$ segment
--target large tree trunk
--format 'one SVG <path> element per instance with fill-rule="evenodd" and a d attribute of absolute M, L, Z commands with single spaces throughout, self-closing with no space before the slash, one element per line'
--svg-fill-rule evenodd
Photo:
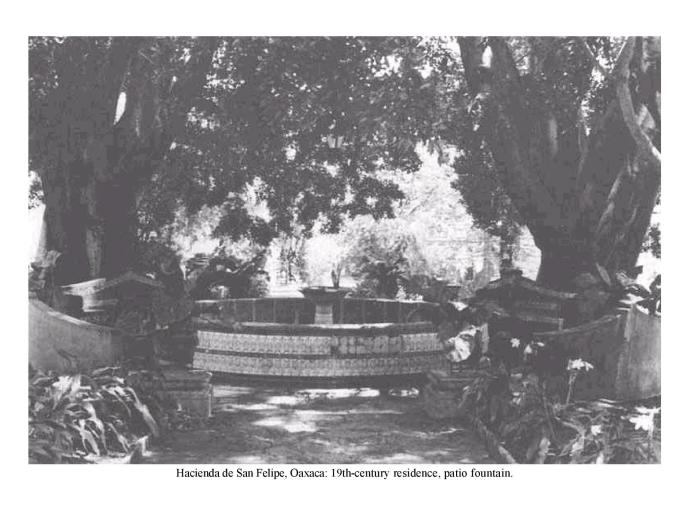
<path fill-rule="evenodd" d="M 34 98 L 37 121 L 31 124 L 30 141 L 31 157 L 41 178 L 46 207 L 44 217 L 44 249 L 59 251 L 67 268 L 60 284 L 116 275 L 133 265 L 137 236 L 137 195 L 150 180 L 157 166 L 162 163 L 171 144 L 184 128 L 188 113 L 204 87 L 216 45 L 214 38 L 189 41 L 188 47 L 171 48 L 165 40 L 137 38 L 68 38 L 53 47 L 51 60 L 56 78 L 51 77 L 45 89 Z M 183 49 L 187 51 L 184 63 L 179 63 Z"/>
<path fill-rule="evenodd" d="M 42 185 L 44 192 L 45 209 L 43 215 L 42 240 L 38 257 L 42 258 L 47 251 L 54 250 L 62 253 L 63 267 L 57 277 L 56 284 L 66 284 L 87 279 L 91 274 L 88 258 L 86 240 L 87 210 L 80 193 L 74 191 L 74 186 L 68 177 L 69 173 L 62 171 L 48 174 L 43 176 Z"/>
<path fill-rule="evenodd" d="M 86 185 L 56 185 L 48 176 L 44 184 L 45 208 L 43 220 L 43 234 L 42 251 L 55 250 L 63 254 L 62 259 L 63 266 L 60 285 L 97 277 L 110 277 L 121 273 L 133 265 L 137 235 L 136 196 L 138 186 L 130 181 L 101 183 L 93 181 Z"/>
<path fill-rule="evenodd" d="M 577 253 L 576 246 L 565 244 L 557 245 L 553 243 L 544 244 L 542 243 L 540 248 L 541 254 L 541 259 L 537 277 L 537 281 L 547 287 L 562 289 L 567 289 L 574 278 L 579 274 L 587 271 L 591 269 L 591 265 L 586 258 Z"/>
<path fill-rule="evenodd" d="M 631 66 L 640 80 L 646 71 L 657 73 L 660 67 L 644 66 L 645 53 L 651 48 L 659 59 L 659 47 L 654 43 L 632 38 L 627 40 L 608 79 L 616 92 L 588 136 L 582 134 L 576 114 L 570 109 L 568 118 L 563 118 L 562 110 L 533 101 L 534 79 L 519 74 L 508 42 L 503 38 L 459 38 L 466 78 L 474 97 L 472 107 L 480 112 L 480 124 L 475 127 L 490 149 L 502 186 L 531 232 L 543 256 L 537 280 L 543 285 L 559 289 L 571 289 L 575 277 L 583 272 L 598 273 L 600 265 L 610 272 L 634 269 L 660 189 L 660 155 L 640 126 L 646 110 L 656 111 L 652 123 L 659 131 L 659 80 L 646 80 L 654 85 L 636 93 L 633 102 L 629 87 Z M 542 72 L 537 49 L 532 48 L 533 73 Z M 541 47 L 554 46 L 551 40 L 542 42 Z M 550 49 L 545 58 L 553 60 L 554 51 Z M 590 67 L 601 66 L 592 60 Z"/>
<path fill-rule="evenodd" d="M 120 184 L 105 186 L 101 191 L 100 205 L 102 209 L 103 223 L 104 228 L 102 242 L 101 273 L 107 277 L 115 275 L 132 266 L 134 262 L 134 258 L 137 235 L 137 229 L 136 196 L 138 189 L 126 182 Z"/>

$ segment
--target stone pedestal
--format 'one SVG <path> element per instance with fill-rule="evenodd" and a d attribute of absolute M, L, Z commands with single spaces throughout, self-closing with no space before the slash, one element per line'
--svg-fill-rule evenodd
<path fill-rule="evenodd" d="M 333 314 L 334 305 L 340 302 L 352 289 L 346 288 L 320 287 L 306 287 L 299 291 L 309 300 L 314 302 L 316 309 L 314 323 L 321 325 L 334 323 Z"/>
<path fill-rule="evenodd" d="M 333 309 L 334 303 L 321 302 L 323 303 L 316 303 L 315 315 L 314 320 L 314 324 L 333 324 Z"/>
<path fill-rule="evenodd" d="M 173 369 L 168 369 L 163 371 L 162 375 L 163 379 L 162 387 L 158 391 L 159 396 L 163 397 L 165 396 L 173 398 L 176 403 L 184 410 L 193 415 L 203 418 L 207 418 L 212 415 L 213 393 L 213 388 L 210 382 L 211 378 L 211 373 L 201 370 Z"/>

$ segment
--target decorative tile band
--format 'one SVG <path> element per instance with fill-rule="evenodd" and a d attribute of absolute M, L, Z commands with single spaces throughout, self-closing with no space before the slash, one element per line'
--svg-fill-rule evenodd
<path fill-rule="evenodd" d="M 437 340 L 435 333 L 405 334 L 395 336 L 379 335 L 373 337 L 349 336 L 301 336 L 250 334 L 238 332 L 225 332 L 201 330 L 197 332 L 199 349 L 227 351 L 231 352 L 288 355 L 326 355 L 330 356 L 345 355 L 392 354 L 415 352 L 423 353 L 443 351 L 441 343 Z"/>
<path fill-rule="evenodd" d="M 396 336 L 380 335 L 372 337 L 352 336 L 291 336 L 198 330 L 197 334 L 199 342 L 194 357 L 194 368 L 226 373 L 275 376 L 332 377 L 418 374 L 443 367 L 446 361 L 442 346 L 434 333 L 402 334 Z"/>
<path fill-rule="evenodd" d="M 194 367 L 211 371 L 236 374 L 271 376 L 318 377 L 346 377 L 388 375 L 409 375 L 422 373 L 441 368 L 446 364 L 445 356 L 439 352 L 428 355 L 406 356 L 392 356 L 376 358 L 336 358 L 332 357 L 311 359 L 299 358 L 269 357 L 256 357 L 225 355 L 197 352 L 194 358 Z"/>
<path fill-rule="evenodd" d="M 285 358 L 314 360 L 331 358 L 346 359 L 366 359 L 385 358 L 390 357 L 390 353 L 375 353 L 355 354 L 357 353 L 341 354 L 337 353 L 331 354 L 314 354 L 316 355 L 304 354 L 274 353 L 252 352 L 241 352 L 222 350 L 196 348 L 195 352 L 200 353 L 217 355 L 232 356 L 270 358 Z M 394 355 L 401 358 L 404 357 L 417 357 L 425 354 L 421 352 L 400 352 Z M 432 355 L 438 352 L 433 351 L 427 354 Z"/>

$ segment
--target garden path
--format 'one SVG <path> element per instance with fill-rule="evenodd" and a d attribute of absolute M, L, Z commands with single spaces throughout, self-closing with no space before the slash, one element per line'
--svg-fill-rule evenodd
<path fill-rule="evenodd" d="M 383 398 L 376 389 L 304 389 L 269 386 L 260 387 L 215 385 L 214 415 L 206 429 L 172 432 L 154 446 L 144 459 L 145 463 L 194 463 L 198 464 L 257 463 L 271 464 L 294 463 L 491 463 L 490 458 L 479 439 L 469 430 L 454 422 L 440 422 L 432 420 L 423 412 L 414 389 L 393 389 Z"/>

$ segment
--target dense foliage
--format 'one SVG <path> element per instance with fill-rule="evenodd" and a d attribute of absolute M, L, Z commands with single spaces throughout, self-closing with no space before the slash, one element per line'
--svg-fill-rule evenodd
<path fill-rule="evenodd" d="M 262 268 L 265 264 L 265 251 L 260 251 L 250 258 L 243 260 L 220 248 L 211 255 L 198 255 L 187 262 L 187 284 L 191 298 L 198 299 L 243 298 L 264 296 L 267 292 L 267 275 Z"/>
<path fill-rule="evenodd" d="M 47 376 L 36 372 L 29 382 L 29 461 L 41 463 L 84 462 L 95 456 L 130 452 L 137 438 L 147 435 L 158 435 L 159 427 L 148 406 L 152 404 L 159 410 L 160 406 L 151 394 L 138 393 L 133 386 L 126 382 L 121 369 L 105 368 L 86 375 Z"/>
<path fill-rule="evenodd" d="M 412 270 L 413 265 L 423 261 L 414 237 L 407 233 L 395 229 L 395 225 L 372 222 L 354 225 L 348 230 L 351 246 L 344 261 L 350 272 L 360 280 L 357 290 L 359 295 L 369 297 L 379 297 L 393 299 L 397 297 L 399 290 L 400 275 L 407 274 Z"/>
<path fill-rule="evenodd" d="M 148 444 L 171 430 L 188 430 L 203 425 L 205 420 L 181 409 L 175 399 L 165 389 L 165 381 L 162 372 L 130 369 L 120 366 L 98 368 L 87 374 L 56 375 L 51 373 L 31 372 L 29 382 L 29 461 L 36 463 L 87 463 L 112 460 L 118 462 L 140 462 Z"/>
<path fill-rule="evenodd" d="M 115 257 L 110 252 L 137 232 L 146 239 L 170 226 L 180 208 L 193 215 L 205 205 L 222 207 L 223 215 L 215 233 L 233 239 L 248 236 L 264 244 L 280 232 L 290 232 L 295 225 L 309 226 L 324 213 L 330 228 L 336 228 L 343 214 L 371 213 L 377 218 L 391 213 L 391 203 L 402 196 L 395 186 L 375 178 L 375 172 L 384 167 L 417 169 L 416 142 L 429 139 L 434 129 L 430 112 L 437 109 L 434 89 L 420 73 L 427 49 L 418 38 L 55 38 L 37 37 L 30 40 L 30 166 L 40 177 L 45 193 L 48 247 L 85 261 L 92 275 L 115 271 L 134 257 L 128 248 Z M 268 217 L 252 215 L 245 205 L 249 194 L 256 196 L 269 208 Z"/>
<path fill-rule="evenodd" d="M 471 97 L 469 109 L 474 142 L 466 143 L 480 161 L 489 159 L 493 164 L 495 176 L 521 218 L 528 226 L 543 254 L 539 280 L 550 286 L 568 288 L 578 274 L 592 271 L 597 263 L 612 272 L 634 269 L 660 189 L 660 40 L 656 38 L 542 38 L 460 37 L 461 58 Z"/>
<path fill-rule="evenodd" d="M 344 217 L 367 213 L 376 218 L 389 216 L 403 192 L 379 170 L 413 171 L 419 168 L 418 143 L 446 162 L 455 154 L 456 185 L 479 225 L 508 240 L 515 235 L 518 223 L 526 223 L 544 254 L 541 280 L 553 286 L 567 286 L 573 276 L 598 264 L 612 270 L 633 268 L 659 191 L 660 139 L 660 43 L 654 38 L 489 37 L 431 38 L 404 37 L 118 38 L 36 38 L 30 39 L 30 166 L 40 177 L 47 209 L 47 248 L 69 253 L 76 271 L 87 266 L 91 276 L 117 272 L 132 262 L 135 235 L 149 239 L 171 225 L 181 210 L 192 215 L 208 205 L 223 211 L 214 233 L 233 239 L 248 237 L 264 245 L 280 233 L 292 234 L 298 225 L 308 231 L 320 219 L 328 232 L 336 230 Z M 266 214 L 255 214 L 247 204 L 254 198 L 265 206 Z"/>
<path fill-rule="evenodd" d="M 453 373 L 449 400 L 447 395 L 448 385 L 435 375 L 436 385 L 425 388 L 428 412 L 437 417 L 456 415 L 478 421 L 495 435 L 488 440 L 498 440 L 518 463 L 660 463 L 660 398 L 634 402 L 615 402 L 604 399 L 578 400 L 575 389 L 581 378 L 594 376 L 599 368 L 582 359 L 571 359 L 566 352 L 555 344 L 534 341 L 524 342 L 509 335 L 497 334 L 492 335 L 485 355 L 477 355 L 470 328 L 445 342 L 456 349 L 459 341 L 461 357 Z M 438 407 L 444 400 L 446 408 Z"/>
<path fill-rule="evenodd" d="M 479 417 L 497 436 L 517 462 L 524 463 L 660 463 L 660 412 L 659 401 L 654 400 L 639 404 L 625 404 L 602 401 L 569 401 L 555 397 L 544 388 L 543 379 L 528 370 L 510 375 L 504 372 L 496 374 L 494 370 L 481 372 L 463 392 L 462 401 L 464 410 Z"/>
<path fill-rule="evenodd" d="M 486 234 L 465 207 L 462 195 L 452 185 L 458 178 L 450 164 L 438 164 L 433 155 L 419 147 L 418 152 L 423 165 L 418 171 L 411 173 L 401 171 L 381 173 L 381 178 L 389 179 L 400 188 L 405 197 L 394 206 L 394 218 L 376 219 L 366 215 L 344 220 L 339 234 L 327 234 L 318 229 L 311 236 L 294 239 L 293 246 L 305 246 L 303 266 L 308 277 L 319 285 L 330 282 L 332 269 L 338 267 L 344 276 L 353 276 L 357 280 L 361 275 L 361 266 L 349 262 L 360 260 L 370 246 L 373 236 L 381 246 L 396 246 L 401 236 L 408 239 L 405 250 L 406 263 L 400 265 L 405 279 L 422 277 L 464 287 L 468 293 L 472 289 L 478 273 L 491 272 L 486 278 L 480 277 L 479 285 L 497 276 L 497 271 L 491 271 L 485 265 L 499 266 L 499 238 Z M 531 241 L 527 232 L 521 232 L 518 241 L 508 245 L 516 255 L 513 261 L 533 277 L 538 269 L 537 251 L 532 249 L 520 250 L 520 245 L 528 245 Z M 409 296 L 423 294 L 402 281 L 403 291 Z M 385 257 L 379 255 L 368 258 L 382 261 Z"/>

